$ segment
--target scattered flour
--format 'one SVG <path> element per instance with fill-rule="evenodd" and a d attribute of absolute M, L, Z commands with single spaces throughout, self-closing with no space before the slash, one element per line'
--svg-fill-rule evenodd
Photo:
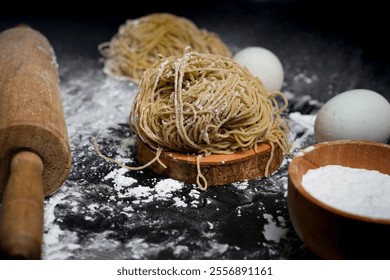
<path fill-rule="evenodd" d="M 362 216 L 373 218 L 390 219 L 390 176 L 377 171 L 345 167 L 336 165 L 330 165 L 310 170 L 302 177 L 302 187 L 314 197 L 326 204 L 343 211 Z"/>
<path fill-rule="evenodd" d="M 305 74 L 306 73 L 302 73 L 304 72 L 300 73 L 295 76 L 294 75 L 293 81 L 296 82 L 302 81 L 306 83 L 307 84 L 311 84 L 316 81 L 318 80 L 318 79 L 317 75 L 313 75 L 310 77 Z"/>
<path fill-rule="evenodd" d="M 166 179 L 158 182 L 155 186 L 155 190 L 158 196 L 164 198 L 170 198 L 173 196 L 173 192 L 177 191 L 183 188 L 184 187 L 184 183 L 173 179 Z"/>
<path fill-rule="evenodd" d="M 210 249 L 204 253 L 204 255 L 206 258 L 215 255 L 215 254 L 220 255 L 227 251 L 229 247 L 229 245 L 227 244 L 222 244 L 214 242 L 212 243 L 211 244 Z"/>
<path fill-rule="evenodd" d="M 177 207 L 186 207 L 189 205 L 180 198 L 178 197 L 173 197 L 173 201 L 176 202 L 173 204 Z"/>
<path fill-rule="evenodd" d="M 317 115 L 306 115 L 302 114 L 299 112 L 293 112 L 289 114 L 289 118 L 295 122 L 300 124 L 302 126 L 307 129 L 311 132 L 313 133 L 314 131 L 314 124 L 316 116 Z"/>
<path fill-rule="evenodd" d="M 152 189 L 150 187 L 140 186 L 136 186 L 138 187 L 126 188 L 127 193 L 129 197 L 134 197 L 139 199 L 142 198 L 148 198 L 150 197 L 152 193 Z M 123 187 L 122 185 L 121 187 Z"/>
<path fill-rule="evenodd" d="M 301 149 L 307 146 L 308 141 L 310 137 L 314 135 L 314 124 L 316 115 L 306 115 L 299 112 L 293 112 L 288 115 L 289 117 L 289 122 L 290 132 L 289 139 L 292 143 L 291 148 L 292 151 Z"/>
<path fill-rule="evenodd" d="M 264 225 L 264 229 L 263 232 L 264 238 L 268 241 L 273 241 L 277 243 L 279 243 L 281 239 L 285 237 L 287 233 L 288 229 L 283 227 L 279 227 L 274 220 L 271 214 L 263 214 L 263 216 L 268 222 L 268 224 Z M 282 222 L 278 216 L 278 220 L 281 221 L 281 226 L 282 225 L 286 225 L 283 218 Z"/>
<path fill-rule="evenodd" d="M 121 169 L 116 169 L 112 171 L 104 177 L 105 180 L 112 179 L 113 179 L 114 187 L 117 189 L 124 187 L 128 187 L 137 182 L 137 180 L 131 177 L 124 176 L 124 174 L 128 172 L 128 170 L 124 168 L 119 168 Z"/>
<path fill-rule="evenodd" d="M 124 175 L 130 171 L 124 168 L 120 168 L 112 171 L 103 178 L 107 181 L 112 179 L 114 186 L 114 190 L 116 191 L 118 198 L 122 198 L 129 197 L 136 198 L 132 202 L 133 204 L 137 204 L 150 202 L 154 200 L 173 200 L 176 207 L 187 207 L 188 205 L 185 201 L 185 197 L 174 197 L 175 192 L 179 191 L 184 187 L 184 183 L 170 178 L 161 180 L 156 183 L 154 187 L 140 186 L 136 186 L 133 184 L 137 183 L 137 180 L 131 177 L 126 176 Z M 194 198 L 199 198 L 199 192 L 195 190 L 191 190 L 190 195 Z M 190 205 L 194 206 L 193 204 Z"/>
<path fill-rule="evenodd" d="M 187 246 L 180 245 L 176 246 L 174 251 L 173 253 L 174 255 L 180 257 L 178 256 L 183 255 L 183 253 L 187 253 L 189 250 L 188 246 Z"/>
<path fill-rule="evenodd" d="M 244 190 L 248 188 L 249 184 L 248 180 L 243 180 L 245 181 L 234 183 L 231 184 L 236 187 L 239 190 Z"/>
<path fill-rule="evenodd" d="M 43 238 L 43 245 L 42 252 L 43 258 L 47 258 L 47 255 L 54 259 L 65 259 L 73 254 L 69 250 L 78 246 L 78 240 L 77 234 L 72 232 L 68 231 L 61 230 L 59 226 L 54 223 L 56 218 L 54 212 L 56 205 L 66 197 L 66 193 L 63 187 L 53 196 L 49 199 L 45 200 L 44 213 L 44 226 L 45 230 Z M 59 242 L 59 240 L 63 240 L 66 242 Z"/>
<path fill-rule="evenodd" d="M 90 231 L 87 242 L 75 231 L 61 229 L 58 222 L 61 222 L 55 212 L 57 206 L 69 206 L 67 215 L 76 215 L 83 211 L 85 212 L 84 220 L 89 223 L 94 221 L 99 213 L 120 214 L 127 218 L 136 217 L 140 212 L 147 217 L 147 213 L 142 212 L 143 205 L 151 202 L 155 203 L 156 208 L 165 207 L 155 202 L 162 201 L 172 202 L 167 207 L 188 208 L 198 208 L 205 204 L 208 208 L 214 200 L 204 195 L 196 187 L 186 191 L 184 183 L 171 179 L 151 179 L 145 186 L 125 168 L 117 168 L 106 174 L 101 174 L 101 188 L 110 188 L 107 198 L 108 205 L 101 204 L 99 200 L 93 200 L 89 206 L 83 206 L 84 197 L 89 192 L 82 192 L 81 187 L 89 188 L 84 178 L 68 180 L 57 193 L 45 201 L 45 228 L 43 252 L 43 259 L 67 259 L 79 256 L 88 257 L 143 259 L 156 256 L 164 245 L 148 243 L 142 238 L 134 237 L 122 243 L 110 239 L 112 229 L 99 233 Z M 119 81 L 106 76 L 87 61 L 77 61 L 72 57 L 62 59 L 60 74 L 64 78 L 61 83 L 61 91 L 74 163 L 83 158 L 94 158 L 96 154 L 91 144 L 91 138 L 111 139 L 110 129 L 120 128 L 120 124 L 127 124 L 129 109 L 138 89 L 127 81 Z M 263 212 L 263 218 L 267 221 L 263 233 L 266 240 L 276 244 L 284 237 L 288 229 L 282 216 L 278 216 L 275 221 L 273 216 Z M 312 132 L 313 116 L 290 113 L 291 139 L 296 139 L 300 132 L 305 131 L 304 135 L 297 138 L 309 137 Z M 218 228 L 218 222 L 211 221 L 207 223 L 210 236 L 208 249 L 203 253 L 202 257 L 220 256 L 229 250 L 229 245 L 220 243 L 212 238 Z M 123 137 L 117 145 L 115 159 L 126 164 L 135 162 L 131 150 L 135 145 L 133 137 Z M 233 184 L 235 192 L 240 195 L 244 192 L 252 193 L 248 180 Z M 186 246 L 175 246 L 174 255 L 188 254 L 190 249 Z M 280 191 L 276 181 L 269 180 L 268 190 Z M 87 166 L 87 162 L 79 168 L 101 171 L 97 166 Z M 287 184 L 283 178 L 283 182 L 280 187 L 282 192 L 287 193 Z M 295 147 L 301 148 L 306 142 L 297 140 Z M 307 82 L 315 77 L 296 77 Z M 239 208 L 236 215 L 242 215 L 245 208 Z M 216 207 L 215 211 L 226 211 L 220 207 Z M 98 189 L 94 189 L 93 194 L 99 193 Z M 121 206 L 115 213 L 116 206 Z M 263 206 L 262 211 L 267 211 Z"/>
<path fill-rule="evenodd" d="M 116 159 L 126 163 L 133 162 L 133 158 L 131 157 L 132 155 L 129 147 L 135 145 L 135 138 L 133 137 L 129 137 L 122 140 L 121 139 L 121 144 L 119 149 L 117 151 L 120 157 L 124 157 L 124 159 Z"/>
<path fill-rule="evenodd" d="M 109 127 L 115 127 L 119 123 L 127 123 L 127 118 L 132 102 L 137 90 L 136 86 L 127 82 L 119 81 L 106 76 L 86 64 L 84 65 L 85 69 L 73 69 L 73 66 L 68 66 L 61 64 L 60 71 L 60 77 L 69 71 L 81 71 L 73 75 L 78 78 L 68 79 L 63 79 L 61 83 L 61 92 L 65 116 L 67 124 L 69 137 L 72 142 L 76 142 L 80 145 L 89 144 L 91 135 L 104 135 Z M 75 60 L 70 57 L 70 61 Z"/>

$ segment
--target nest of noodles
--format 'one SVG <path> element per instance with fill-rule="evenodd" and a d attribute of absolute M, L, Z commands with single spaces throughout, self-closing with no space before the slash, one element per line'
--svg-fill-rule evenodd
<path fill-rule="evenodd" d="M 162 57 L 166 57 L 176 55 L 180 55 L 186 47 L 190 47 L 195 51 L 206 53 L 213 53 L 231 57 L 231 53 L 228 48 L 218 35 L 203 29 L 199 29 L 193 22 L 186 18 L 166 13 L 156 13 L 132 20 L 128 20 L 125 24 L 121 25 L 117 34 L 108 42 L 99 45 L 100 52 L 104 58 L 104 71 L 109 74 L 119 77 L 126 77 L 138 84 L 145 70 L 149 68 L 154 62 Z"/>
<path fill-rule="evenodd" d="M 289 145 L 286 137 L 288 129 L 280 114 L 287 106 L 287 100 L 281 92 L 269 92 L 258 78 L 250 74 L 248 70 L 227 57 L 218 55 L 194 52 L 188 49 L 181 56 L 173 56 L 162 59 L 156 62 L 145 72 L 140 84 L 139 91 L 135 97 L 129 119 L 130 125 L 142 141 L 155 150 L 169 150 L 206 156 L 210 154 L 228 154 L 253 148 L 258 144 L 266 142 L 273 148 L 276 143 L 284 152 L 289 153 Z M 280 107 L 275 99 L 279 95 L 284 102 L 284 106 Z"/>

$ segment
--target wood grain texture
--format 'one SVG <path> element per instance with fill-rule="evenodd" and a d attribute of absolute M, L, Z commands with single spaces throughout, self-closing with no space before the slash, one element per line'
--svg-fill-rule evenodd
<path fill-rule="evenodd" d="M 41 248 L 43 229 L 43 195 L 42 180 L 41 176 L 43 168 L 43 163 L 39 156 L 32 152 L 26 151 L 16 153 L 11 162 L 11 173 L 4 193 L 0 217 L 0 252 L 4 253 L 6 258 L 23 259 L 39 259 L 41 254 Z"/>
<path fill-rule="evenodd" d="M 235 182 L 257 178 L 265 176 L 265 168 L 271 154 L 271 147 L 267 144 L 260 144 L 256 150 L 249 150 L 245 152 L 237 153 L 229 155 L 212 155 L 202 158 L 200 164 L 202 173 L 206 178 L 208 185 L 213 186 L 223 185 Z M 167 151 L 161 154 L 160 159 L 168 168 L 162 167 L 158 162 L 154 163 L 149 167 L 157 174 L 175 179 L 188 183 L 195 184 L 197 175 L 196 156 L 172 152 Z M 146 146 L 141 140 L 137 139 L 136 145 L 137 147 L 137 159 L 141 164 L 145 164 L 155 157 L 155 151 Z M 269 174 L 278 169 L 283 160 L 283 151 L 276 145 L 273 157 L 269 169 Z"/>
<path fill-rule="evenodd" d="M 71 163 L 70 151 L 66 125 L 64 118 L 60 93 L 59 80 L 55 55 L 50 43 L 42 34 L 28 27 L 19 27 L 6 30 L 0 34 L 0 174 L 0 193 L 4 190 L 9 174 L 9 167 L 12 156 L 17 150 L 22 149 L 33 151 L 42 158 L 44 165 L 42 176 L 44 191 L 46 196 L 56 191 L 67 178 Z"/>
<path fill-rule="evenodd" d="M 48 40 L 40 33 L 26 26 L 8 29 L 0 34 L 0 193 L 4 191 L 0 220 L 0 250 L 3 258 L 18 259 L 39 259 L 41 255 L 41 250 L 43 230 L 43 203 L 44 195 L 50 195 L 60 187 L 67 177 L 70 171 L 71 159 L 67 131 L 60 94 L 60 85 L 55 54 Z"/>
<path fill-rule="evenodd" d="M 311 169 L 329 165 L 339 165 L 354 168 L 361 168 L 371 170 L 376 170 L 382 173 L 390 175 L 390 146 L 385 144 L 365 141 L 357 141 L 342 140 L 316 144 L 313 149 L 293 159 L 289 166 L 288 181 L 288 206 L 291 220 L 295 230 L 300 238 L 315 254 L 324 259 L 390 259 L 390 244 L 389 240 L 390 230 L 390 220 L 369 218 L 344 212 L 319 201 L 307 192 L 302 185 L 302 177 Z"/>

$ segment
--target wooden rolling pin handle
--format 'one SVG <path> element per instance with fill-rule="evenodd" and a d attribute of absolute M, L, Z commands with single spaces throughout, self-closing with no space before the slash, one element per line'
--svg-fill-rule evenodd
<path fill-rule="evenodd" d="M 9 259 L 41 259 L 41 247 L 43 231 L 43 207 L 44 197 L 42 183 L 42 178 L 43 164 L 41 159 L 36 153 L 29 151 L 20 151 L 13 156 L 10 166 L 10 174 L 3 196 L 0 218 L 0 250 L 3 257 Z"/>

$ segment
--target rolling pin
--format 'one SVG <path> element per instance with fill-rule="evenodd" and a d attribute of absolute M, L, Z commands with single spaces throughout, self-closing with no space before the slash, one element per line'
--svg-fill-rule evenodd
<path fill-rule="evenodd" d="M 60 93 L 60 85 L 55 54 L 49 42 L 42 34 L 27 26 L 20 26 L 0 32 L 0 193 L 2 197 L 0 217 L 0 253 L 2 258 L 11 259 L 40 259 L 43 234 L 43 217 L 44 197 L 52 194 L 61 186 L 68 176 L 71 165 L 71 156 L 69 142 Z"/>

